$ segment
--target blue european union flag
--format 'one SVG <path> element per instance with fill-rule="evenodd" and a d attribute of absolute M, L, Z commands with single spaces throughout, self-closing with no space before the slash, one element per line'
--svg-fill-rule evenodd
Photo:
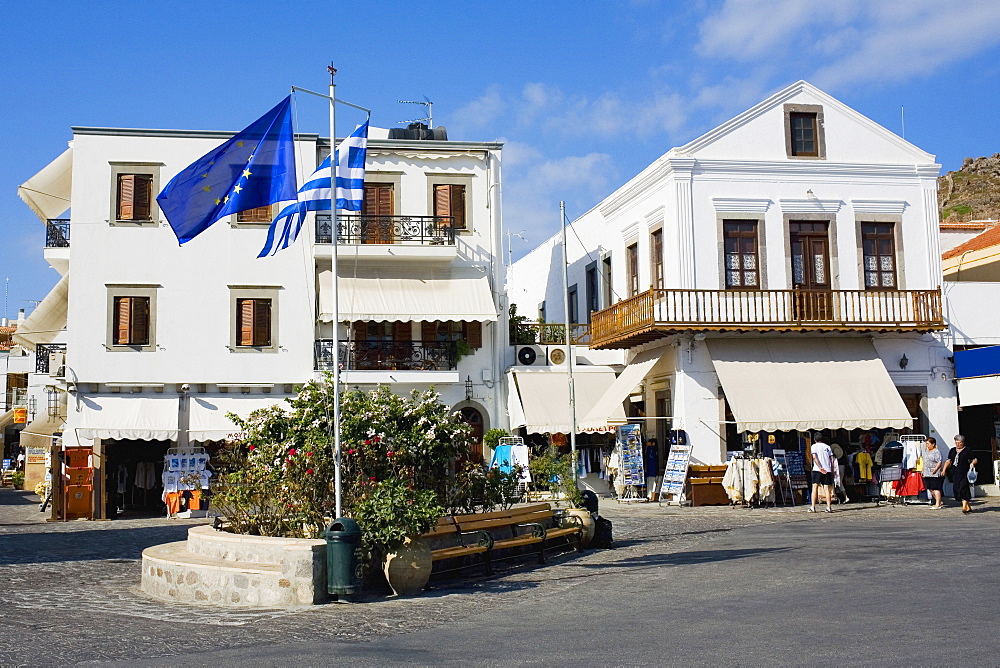
<path fill-rule="evenodd" d="M 296 199 L 297 191 L 290 95 L 273 109 L 228 141 L 199 159 L 174 177 L 156 198 L 180 244 L 185 244 L 220 219 L 232 214 L 281 201 Z"/>

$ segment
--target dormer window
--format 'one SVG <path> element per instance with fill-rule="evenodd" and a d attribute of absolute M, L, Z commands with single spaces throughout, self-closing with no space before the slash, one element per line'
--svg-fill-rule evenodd
<path fill-rule="evenodd" d="M 786 153 L 789 158 L 798 159 L 825 159 L 826 155 L 823 116 L 822 106 L 818 105 L 786 104 L 784 108 L 784 121 Z"/>

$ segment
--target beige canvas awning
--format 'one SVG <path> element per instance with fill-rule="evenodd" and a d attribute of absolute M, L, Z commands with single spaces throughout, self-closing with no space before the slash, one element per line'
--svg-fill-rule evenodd
<path fill-rule="evenodd" d="M 26 425 L 20 433 L 19 439 L 21 447 L 48 447 L 52 445 L 52 435 L 57 432 L 61 431 L 64 424 L 63 418 L 51 417 L 46 415 L 42 415 Z"/>
<path fill-rule="evenodd" d="M 13 341 L 25 348 L 35 350 L 37 345 L 50 343 L 66 327 L 68 298 L 69 274 L 65 274 L 12 335 Z"/>
<path fill-rule="evenodd" d="M 958 379 L 959 406 L 969 406 L 993 404 L 1000 404 L 1000 376 L 993 375 L 969 378 Z"/>
<path fill-rule="evenodd" d="M 36 214 L 44 222 L 58 217 L 69 209 L 71 204 L 73 149 L 69 148 L 36 174 L 18 187 L 18 195 Z"/>
<path fill-rule="evenodd" d="M 873 345 L 867 339 L 716 339 L 707 342 L 716 371 L 737 423 L 738 431 L 763 431 L 828 429 L 908 428 L 912 426 L 912 419 Z"/>
<path fill-rule="evenodd" d="M 10 409 L 2 414 L 0 414 L 0 430 L 4 429 L 8 426 L 14 423 L 14 409 Z"/>
<path fill-rule="evenodd" d="M 529 433 L 570 433 L 571 427 L 568 375 L 566 370 L 554 371 L 548 369 L 515 370 L 510 374 L 508 391 L 509 395 L 508 406 L 518 403 L 510 415 L 512 428 L 525 427 Z M 614 371 L 608 367 L 594 367 L 574 368 L 574 383 L 577 417 L 588 413 L 615 378 Z M 611 417 L 620 418 L 621 423 L 625 422 L 624 412 L 619 405 L 619 413 Z M 578 419 L 577 431 L 584 431 Z"/>
<path fill-rule="evenodd" d="M 641 352 L 629 363 L 618 377 L 604 392 L 592 408 L 581 421 L 581 428 L 585 430 L 600 428 L 608 425 L 625 424 L 626 420 L 623 409 L 623 403 L 632 391 L 637 387 L 660 358 L 665 349 L 659 349 Z"/>
<path fill-rule="evenodd" d="M 474 278 L 340 278 L 338 282 L 340 321 L 495 321 L 497 316 L 488 279 L 483 276 Z M 332 272 L 322 271 L 319 280 L 320 306 L 319 319 L 324 322 L 334 321 L 332 302 Z"/>
<path fill-rule="evenodd" d="M 211 441 L 226 440 L 241 430 L 226 416 L 231 412 L 245 419 L 255 410 L 275 405 L 286 405 L 281 397 L 260 396 L 246 397 L 218 397 L 204 398 L 192 395 L 189 404 L 190 412 L 189 419 L 188 436 L 191 441 Z"/>
<path fill-rule="evenodd" d="M 178 400 L 176 396 L 167 396 L 105 395 L 101 394 L 83 398 L 81 402 L 80 426 L 77 431 L 80 437 L 91 439 L 140 440 L 176 440 L 178 431 Z"/>

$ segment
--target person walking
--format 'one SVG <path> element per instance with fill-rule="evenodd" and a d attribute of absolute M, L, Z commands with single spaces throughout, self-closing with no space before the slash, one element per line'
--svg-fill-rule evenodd
<path fill-rule="evenodd" d="M 824 443 L 820 434 L 816 434 L 810 452 L 812 459 L 812 488 L 811 503 L 808 512 L 816 512 L 816 502 L 819 491 L 822 490 L 827 507 L 824 512 L 832 513 L 832 490 L 834 482 L 834 471 L 837 463 L 830 446 Z"/>
<path fill-rule="evenodd" d="M 924 442 L 924 446 L 921 452 L 922 466 L 922 473 L 925 487 L 931 495 L 931 509 L 943 509 L 943 494 L 942 496 L 944 462 L 934 437 L 927 437 Z"/>
<path fill-rule="evenodd" d="M 971 451 L 966 446 L 964 436 L 959 434 L 954 437 L 955 447 L 950 449 L 947 460 L 944 464 L 943 471 L 949 478 L 953 485 L 955 500 L 961 501 L 963 514 L 971 513 L 971 489 L 968 477 L 970 469 L 975 467 L 978 460 L 974 458 Z"/>

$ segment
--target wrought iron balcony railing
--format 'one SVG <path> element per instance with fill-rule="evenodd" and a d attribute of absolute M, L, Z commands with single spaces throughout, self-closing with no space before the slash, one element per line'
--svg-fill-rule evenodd
<path fill-rule="evenodd" d="M 452 216 L 382 216 L 359 214 L 339 214 L 337 220 L 339 245 L 379 244 L 410 245 L 455 245 L 455 233 Z M 316 216 L 316 243 L 329 244 L 333 242 L 331 216 Z"/>
<path fill-rule="evenodd" d="M 595 348 L 621 348 L 635 345 L 681 331 L 929 331 L 944 328 L 940 289 L 871 291 L 861 290 L 709 290 L 651 289 L 592 314 L 590 347 Z"/>
<path fill-rule="evenodd" d="M 38 344 L 35 351 L 36 357 L 36 364 L 35 373 L 50 374 L 50 361 L 53 357 L 52 353 L 65 353 L 67 349 L 66 344 Z M 51 369 L 51 371 L 56 371 L 56 369 Z"/>
<path fill-rule="evenodd" d="M 445 371 L 457 369 L 457 348 L 454 342 L 433 343 L 380 341 L 341 341 L 339 347 L 339 361 L 343 370 L 410 370 Z M 320 370 L 328 370 L 334 368 L 333 339 L 320 339 L 315 341 L 315 369 Z"/>
<path fill-rule="evenodd" d="M 70 247 L 70 219 L 49 219 L 46 224 L 46 240 L 45 247 L 50 248 Z"/>

